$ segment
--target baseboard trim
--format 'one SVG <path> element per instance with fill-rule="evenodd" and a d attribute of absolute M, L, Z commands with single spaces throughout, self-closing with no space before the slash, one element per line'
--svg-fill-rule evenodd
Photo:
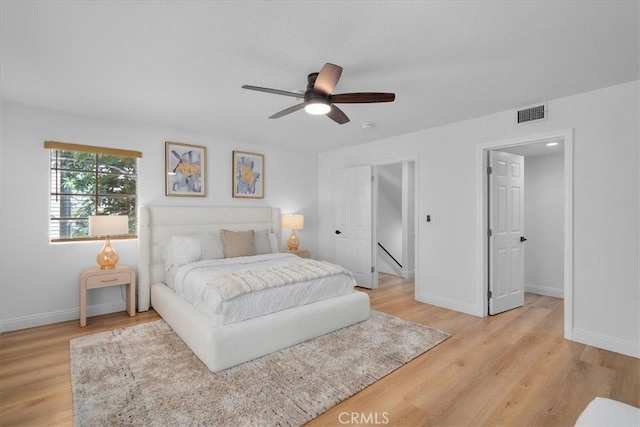
<path fill-rule="evenodd" d="M 377 269 L 381 272 L 398 276 L 402 276 L 403 269 L 394 264 L 391 260 L 387 259 L 388 256 L 385 253 L 384 256 L 378 253 L 377 264 Z M 378 250 L 381 251 L 381 249 Z"/>
<path fill-rule="evenodd" d="M 403 270 L 402 275 L 401 277 L 406 278 L 414 278 L 415 276 L 415 270 Z"/>
<path fill-rule="evenodd" d="M 636 358 L 640 358 L 640 344 L 629 341 L 614 338 L 589 331 L 574 328 L 572 331 L 572 340 L 584 344 L 622 354 Z"/>
<path fill-rule="evenodd" d="M 416 301 L 425 303 L 475 316 L 479 317 L 483 317 L 482 311 L 481 307 L 472 304 L 466 303 L 451 299 L 442 297 L 437 297 L 421 295 L 416 293 L 415 297 Z"/>
<path fill-rule="evenodd" d="M 64 310 L 27 316 L 23 316 L 2 320 L 0 323 L 0 332 L 6 332 L 53 324 L 73 320 L 78 320 L 80 316 L 78 307 L 73 309 Z M 87 308 L 87 316 L 89 317 L 117 312 L 126 310 L 126 305 L 125 301 L 121 301 L 89 306 Z"/>
<path fill-rule="evenodd" d="M 564 298 L 564 289 L 556 288 L 547 286 L 528 284 L 525 283 L 524 286 L 525 292 L 534 294 L 547 296 L 559 298 Z"/>

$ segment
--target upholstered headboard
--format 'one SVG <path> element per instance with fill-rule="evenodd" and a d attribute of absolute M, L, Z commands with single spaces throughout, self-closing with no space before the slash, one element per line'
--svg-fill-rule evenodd
<path fill-rule="evenodd" d="M 150 290 L 152 284 L 162 282 L 164 275 L 164 266 L 160 250 L 159 242 L 172 235 L 195 234 L 202 232 L 217 232 L 222 229 L 227 229 L 236 231 L 249 230 L 269 230 L 275 233 L 280 245 L 281 228 L 280 209 L 268 207 L 230 207 L 208 206 L 189 207 L 175 206 L 144 206 L 139 209 L 138 224 L 138 270 L 137 293 L 139 311 L 148 311 L 150 306 Z"/>

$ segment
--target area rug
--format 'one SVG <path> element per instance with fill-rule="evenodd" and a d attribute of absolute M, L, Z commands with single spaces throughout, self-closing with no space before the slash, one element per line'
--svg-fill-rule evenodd
<path fill-rule="evenodd" d="M 353 395 L 448 338 L 450 334 L 373 310 L 368 320 L 217 373 L 211 372 L 189 349 L 164 321 L 160 320 L 71 340 L 71 372 L 75 426 L 122 426 L 175 426 L 188 425 L 211 426 L 295 426 L 304 424 L 343 400 Z"/>

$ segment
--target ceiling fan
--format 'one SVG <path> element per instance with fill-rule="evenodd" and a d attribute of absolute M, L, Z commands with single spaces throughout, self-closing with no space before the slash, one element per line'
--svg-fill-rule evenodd
<path fill-rule="evenodd" d="M 339 124 L 344 124 L 350 121 L 347 115 L 334 104 L 341 103 L 368 103 L 393 102 L 395 98 L 395 93 L 367 92 L 357 93 L 331 94 L 337 84 L 342 72 L 342 67 L 327 62 L 319 73 L 312 73 L 307 76 L 308 84 L 304 94 L 276 89 L 247 85 L 243 85 L 241 88 L 303 99 L 305 101 L 276 113 L 268 118 L 273 119 L 279 118 L 304 108 L 309 114 L 320 115 L 324 114 Z"/>

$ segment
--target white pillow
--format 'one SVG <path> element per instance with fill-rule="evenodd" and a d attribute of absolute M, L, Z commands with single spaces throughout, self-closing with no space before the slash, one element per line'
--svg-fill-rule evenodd
<path fill-rule="evenodd" d="M 254 247 L 256 255 L 263 254 L 267 254 L 272 253 L 272 249 L 270 241 L 269 232 L 268 230 L 260 230 L 254 232 Z"/>
<path fill-rule="evenodd" d="M 269 240 L 271 249 L 271 253 L 279 253 L 280 251 L 278 241 L 276 237 L 275 233 L 269 233 Z"/>
<path fill-rule="evenodd" d="M 201 258 L 202 260 L 211 259 L 220 259 L 224 258 L 223 246 L 222 241 L 220 234 L 206 233 L 200 234 L 201 250 L 202 251 Z"/>
<path fill-rule="evenodd" d="M 173 262 L 174 266 L 180 266 L 201 260 L 202 252 L 200 238 L 198 235 L 180 235 L 180 236 L 171 236 L 171 245 L 173 253 Z"/>
<path fill-rule="evenodd" d="M 171 236 L 163 241 L 161 244 L 161 251 L 166 271 L 173 267 L 179 266 L 198 261 L 201 259 L 202 251 L 200 240 L 200 236 L 196 235 L 179 235 L 175 236 Z"/>
<path fill-rule="evenodd" d="M 165 272 L 169 270 L 173 265 L 173 251 L 172 251 L 170 238 L 166 238 L 159 243 L 161 254 L 162 259 L 164 264 Z"/>

